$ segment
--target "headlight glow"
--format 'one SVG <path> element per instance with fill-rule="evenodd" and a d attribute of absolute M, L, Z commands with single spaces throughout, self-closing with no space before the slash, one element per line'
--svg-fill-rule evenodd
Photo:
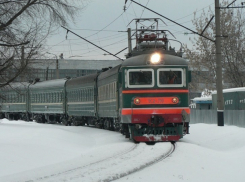
<path fill-rule="evenodd" d="M 140 104 L 140 99 L 139 98 L 135 98 L 134 101 L 134 102 L 136 105 Z"/>
<path fill-rule="evenodd" d="M 156 53 L 152 55 L 150 60 L 152 64 L 158 64 L 160 62 L 161 58 L 160 54 L 158 53 Z"/>
<path fill-rule="evenodd" d="M 179 103 L 179 99 L 177 97 L 173 97 L 175 98 L 172 98 L 172 102 L 176 104 Z"/>

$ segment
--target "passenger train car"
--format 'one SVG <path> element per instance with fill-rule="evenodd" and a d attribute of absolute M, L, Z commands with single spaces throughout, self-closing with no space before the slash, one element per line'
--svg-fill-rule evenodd
<path fill-rule="evenodd" d="M 14 106 L 19 102 L 18 96 L 11 98 L 11 103 L 8 96 L 1 104 L 1 116 L 10 119 L 21 118 L 27 120 L 35 120 L 38 122 L 57 123 L 61 123 L 65 125 L 93 125 L 97 127 L 112 130 L 120 130 L 122 134 L 136 142 L 177 141 L 185 135 L 189 133 L 189 118 L 190 110 L 188 106 L 188 84 L 191 80 L 191 75 L 188 69 L 188 62 L 172 49 L 168 49 L 168 41 L 165 30 L 157 30 L 149 32 L 149 28 L 136 30 L 136 46 L 133 50 L 129 50 L 127 57 L 121 64 L 113 68 L 108 68 L 96 74 L 89 75 L 76 78 L 52 80 L 40 82 L 26 83 L 19 96 L 23 98 L 20 105 L 23 109 L 18 111 Z M 3 89 L 1 95 L 8 95 Z M 6 105 L 14 109 L 7 109 Z M 142 18 L 135 21 L 141 22 Z M 151 20 L 157 22 L 158 19 Z"/>

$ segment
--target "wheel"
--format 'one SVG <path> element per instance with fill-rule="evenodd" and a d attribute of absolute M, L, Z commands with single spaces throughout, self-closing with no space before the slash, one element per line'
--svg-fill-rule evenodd
<path fill-rule="evenodd" d="M 65 126 L 68 126 L 69 124 L 68 118 L 67 120 L 65 117 L 61 119 L 61 123 Z"/>
<path fill-rule="evenodd" d="M 144 142 L 148 145 L 155 145 L 156 142 Z"/>
<path fill-rule="evenodd" d="M 79 126 L 79 124 L 80 126 L 79 121 L 76 120 L 76 118 L 74 121 L 73 119 L 73 125 L 75 126 Z"/>
<path fill-rule="evenodd" d="M 141 143 L 133 139 L 133 142 L 136 144 L 138 144 Z"/>
<path fill-rule="evenodd" d="M 12 114 L 8 114 L 7 117 L 8 120 L 14 120 L 14 115 Z"/>
<path fill-rule="evenodd" d="M 111 129 L 110 128 L 110 121 L 109 120 L 105 120 L 104 123 L 104 128 L 107 130 Z"/>
<path fill-rule="evenodd" d="M 0 119 L 3 119 L 4 118 L 4 114 L 2 113 L 0 113 Z"/>

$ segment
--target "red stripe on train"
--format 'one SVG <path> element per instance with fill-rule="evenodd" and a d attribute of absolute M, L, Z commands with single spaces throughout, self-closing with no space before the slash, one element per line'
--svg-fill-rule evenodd
<path fill-rule="evenodd" d="M 125 94 L 141 93 L 189 93 L 189 91 L 187 90 L 123 90 L 122 93 Z"/>
<path fill-rule="evenodd" d="M 124 115 L 141 114 L 182 114 L 182 111 L 185 110 L 187 114 L 190 114 L 190 109 L 188 108 L 168 108 L 170 109 L 162 108 L 131 108 L 133 109 L 129 108 L 124 108 L 123 110 L 122 108 L 121 114 Z"/>

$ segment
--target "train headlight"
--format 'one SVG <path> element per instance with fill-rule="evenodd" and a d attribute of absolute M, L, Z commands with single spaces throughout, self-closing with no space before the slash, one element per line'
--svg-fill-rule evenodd
<path fill-rule="evenodd" d="M 172 102 L 176 104 L 180 103 L 179 102 L 179 99 L 177 97 L 173 97 L 175 98 L 172 98 Z"/>
<path fill-rule="evenodd" d="M 161 59 L 161 55 L 158 53 L 154 53 L 151 57 L 150 61 L 152 64 L 156 64 L 160 63 Z"/>
<path fill-rule="evenodd" d="M 134 100 L 134 104 L 138 105 L 139 103 L 140 105 L 140 99 L 139 98 L 135 98 Z"/>

